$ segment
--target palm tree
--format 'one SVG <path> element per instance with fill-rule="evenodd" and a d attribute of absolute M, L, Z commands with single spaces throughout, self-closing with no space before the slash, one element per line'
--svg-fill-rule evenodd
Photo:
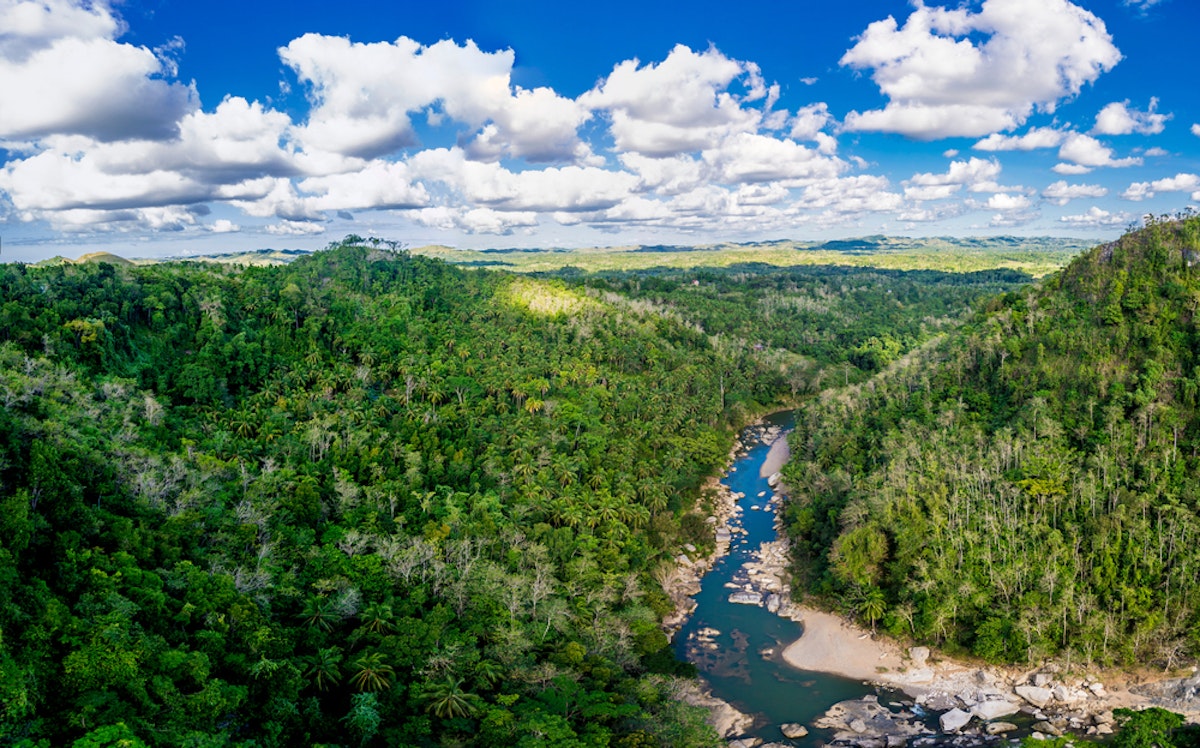
<path fill-rule="evenodd" d="M 326 632 L 331 631 L 333 626 L 340 618 L 327 599 L 323 598 L 311 598 L 306 601 L 300 616 L 307 626 L 311 628 L 318 628 Z"/>
<path fill-rule="evenodd" d="M 465 692 L 461 687 L 463 679 L 447 675 L 445 680 L 429 684 L 423 689 L 423 696 L 427 701 L 426 710 L 443 719 L 450 719 L 458 717 L 470 717 L 479 712 L 481 699 L 477 695 Z"/>
<path fill-rule="evenodd" d="M 338 684 L 341 675 L 339 666 L 342 656 L 339 649 L 334 647 L 319 649 L 316 654 L 302 658 L 306 666 L 305 675 L 311 678 L 313 683 L 319 690 L 324 691 L 330 686 Z"/>
<path fill-rule="evenodd" d="M 883 615 L 886 610 L 886 600 L 883 593 L 879 588 L 871 586 L 863 593 L 856 606 L 858 611 L 871 625 L 873 635 L 876 630 L 876 623 Z"/>
<path fill-rule="evenodd" d="M 378 634 L 388 633 L 393 627 L 392 622 L 394 615 L 391 605 L 387 603 L 373 602 L 365 606 L 359 616 L 362 630 Z"/>
<path fill-rule="evenodd" d="M 360 691 L 377 691 L 384 690 L 390 687 L 390 681 L 395 675 L 394 669 L 384 661 L 384 656 L 381 652 L 363 653 L 351 665 L 356 671 L 351 680 L 351 684 Z"/>

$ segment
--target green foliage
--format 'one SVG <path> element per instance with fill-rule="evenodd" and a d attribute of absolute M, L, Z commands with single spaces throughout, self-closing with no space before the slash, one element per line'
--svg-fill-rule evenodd
<path fill-rule="evenodd" d="M 677 669 L 658 625 L 662 593 L 649 573 L 688 538 L 707 530 L 696 508 L 700 484 L 720 467 L 741 418 L 784 393 L 763 386 L 749 345 L 716 350 L 681 322 L 593 297 L 560 283 L 460 270 L 436 261 L 349 243 L 281 267 L 238 268 L 210 265 L 0 267 L 0 647 L 0 743 L 44 740 L 53 745 L 281 745 L 304 744 L 419 745 L 479 738 L 481 744 L 609 744 L 627 735 L 671 731 L 679 744 L 702 745 L 710 733 L 690 712 L 666 709 L 672 684 L 648 673 Z"/>
<path fill-rule="evenodd" d="M 1181 715 L 1158 707 L 1152 707 L 1141 710 L 1119 709 L 1113 711 L 1120 727 L 1112 741 L 1113 748 L 1183 748 L 1194 743 L 1194 733 L 1182 731 L 1184 720 Z"/>
<path fill-rule="evenodd" d="M 1151 221 L 1146 229 L 1091 251 L 1038 287 L 992 299 L 958 334 L 935 340 L 865 383 L 825 392 L 800 414 L 785 477 L 794 494 L 784 516 L 800 561 L 800 586 L 835 598 L 869 622 L 877 606 L 864 607 L 864 591 L 877 587 L 885 597 L 889 629 L 997 661 L 1033 661 L 1068 651 L 1075 661 L 1106 664 L 1154 663 L 1169 668 L 1200 652 L 1194 632 L 1200 620 L 1200 506 L 1195 488 L 1200 478 L 1200 412 L 1196 411 L 1200 363 L 1200 280 L 1187 269 L 1195 259 L 1187 245 L 1200 226 L 1200 216 Z"/>

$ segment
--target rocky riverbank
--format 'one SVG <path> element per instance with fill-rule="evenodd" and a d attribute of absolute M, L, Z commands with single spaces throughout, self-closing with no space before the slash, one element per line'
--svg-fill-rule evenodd
<path fill-rule="evenodd" d="M 665 568 L 658 580 L 674 605 L 674 611 L 662 621 L 664 630 L 672 638 L 694 612 L 696 605 L 693 596 L 700 592 L 702 579 L 713 567 L 716 562 L 729 553 L 730 547 L 745 531 L 740 522 L 742 509 L 737 503 L 745 496 L 733 491 L 715 476 L 706 483 L 704 490 L 715 497 L 712 513 L 705 522 L 713 528 L 715 547 L 711 553 L 702 556 L 692 544 L 685 545 L 675 557 L 672 566 Z M 753 724 L 753 718 L 713 695 L 700 680 L 682 685 L 678 697 L 687 704 L 707 708 L 710 714 L 709 722 L 722 737 L 742 736 Z M 778 427 L 759 422 L 744 429 L 735 440 L 727 459 L 725 477 L 749 446 L 758 443 L 787 445 L 780 437 L 782 432 Z"/>
<path fill-rule="evenodd" d="M 966 745 L 994 742 L 1019 729 L 1044 738 L 1068 734 L 1101 737 L 1114 731 L 1113 709 L 1158 706 L 1183 714 L 1189 721 L 1200 721 L 1200 676 L 1193 670 L 1190 677 L 1148 681 L 1121 672 L 1103 671 L 1048 662 L 1035 669 L 984 667 L 948 658 L 923 647 L 902 648 L 898 643 L 873 634 L 834 614 L 791 603 L 788 597 L 786 544 L 780 541 L 765 545 L 751 577 L 781 583 L 779 614 L 804 624 L 804 636 L 784 649 L 782 659 L 798 669 L 839 675 L 902 691 L 909 698 L 882 705 L 874 697 L 837 704 L 812 726 L 834 731 L 833 743 L 881 748 L 949 742 Z M 925 718 L 937 714 L 934 727 Z"/>

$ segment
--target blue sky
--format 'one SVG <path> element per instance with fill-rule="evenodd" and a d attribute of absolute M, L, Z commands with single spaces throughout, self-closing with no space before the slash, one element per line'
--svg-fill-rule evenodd
<path fill-rule="evenodd" d="M 268 247 L 320 247 L 349 233 L 462 247 L 573 246 L 827 238 L 869 234 L 1113 236 L 1147 213 L 1172 213 L 1200 204 L 1200 107 L 1190 55 L 1200 7 L 1189 0 L 1044 0 L 634 3 L 490 2 L 424 3 L 124 0 L 0 0 L 0 228 L 6 261 L 106 250 L 129 256 L 162 256 Z"/>

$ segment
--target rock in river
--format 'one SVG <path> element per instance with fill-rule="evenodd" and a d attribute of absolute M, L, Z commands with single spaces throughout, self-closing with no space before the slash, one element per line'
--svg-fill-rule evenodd
<path fill-rule="evenodd" d="M 801 738 L 808 735 L 808 729 L 804 725 L 797 723 L 784 723 L 780 728 L 785 738 L 792 739 Z"/>
<path fill-rule="evenodd" d="M 752 605 L 762 605 L 762 597 L 760 593 L 748 591 L 740 591 L 729 596 L 729 601 L 733 603 Z"/>
<path fill-rule="evenodd" d="M 972 718 L 972 714 L 959 709 L 953 709 L 941 715 L 939 719 L 939 723 L 942 731 L 949 733 L 958 731 L 967 725 Z"/>

